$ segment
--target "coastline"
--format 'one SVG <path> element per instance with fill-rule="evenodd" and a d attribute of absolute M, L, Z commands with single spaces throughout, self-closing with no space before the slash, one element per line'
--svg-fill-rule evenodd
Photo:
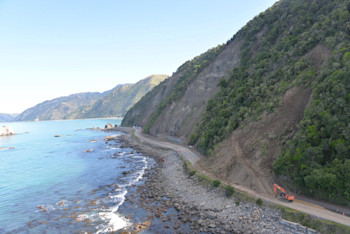
<path fill-rule="evenodd" d="M 130 147 L 145 155 L 153 158 L 157 161 L 157 165 L 146 172 L 143 179 L 144 184 L 138 186 L 133 192 L 126 195 L 125 203 L 121 207 L 121 212 L 127 212 L 131 206 L 140 208 L 134 210 L 135 213 L 126 214 L 134 224 L 120 233 L 131 233 L 146 230 L 151 232 L 174 233 L 258 233 L 304 233 L 308 231 L 313 234 L 314 230 L 298 225 L 293 225 L 282 219 L 282 215 L 280 211 L 272 209 L 252 203 L 241 201 L 233 197 L 227 198 L 223 189 L 219 188 L 215 188 L 210 184 L 201 182 L 195 175 L 191 177 L 185 170 L 183 166 L 183 162 L 180 157 L 176 152 L 166 149 L 146 144 L 133 135 L 133 130 L 129 128 L 117 129 L 128 133 L 117 139 L 126 147 Z M 106 131 L 114 131 L 110 129 Z"/>

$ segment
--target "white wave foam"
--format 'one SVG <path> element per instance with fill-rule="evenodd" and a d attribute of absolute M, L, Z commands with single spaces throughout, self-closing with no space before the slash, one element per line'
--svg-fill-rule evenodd
<path fill-rule="evenodd" d="M 66 200 L 62 200 L 57 202 L 56 201 L 56 206 L 61 207 L 66 207 L 70 205 L 72 203 Z"/>
<path fill-rule="evenodd" d="M 114 191 L 117 192 L 121 192 L 115 195 L 110 195 L 108 198 L 113 200 L 117 205 L 106 211 L 99 212 L 99 217 L 103 220 L 107 222 L 107 224 L 99 225 L 97 233 L 106 233 L 116 231 L 132 225 L 132 224 L 129 220 L 117 213 L 120 206 L 124 203 L 126 194 L 128 192 L 126 188 L 133 185 L 138 181 L 141 180 L 145 172 L 148 167 L 148 162 L 146 157 L 133 155 L 133 159 L 142 159 L 136 162 L 141 162 L 144 164 L 141 169 L 137 172 L 135 177 L 128 183 L 123 185 L 118 185 L 121 186 Z M 122 151 L 119 156 L 127 156 L 129 153 Z"/>
<path fill-rule="evenodd" d="M 89 218 L 90 216 L 86 214 L 81 214 L 77 216 L 76 219 L 77 222 L 81 222 Z M 92 215 L 91 217 L 93 217 Z"/>
<path fill-rule="evenodd" d="M 138 156 L 134 158 L 139 158 L 143 159 L 141 160 L 144 164 L 145 165 L 141 168 L 142 169 L 135 174 L 137 175 L 135 179 L 131 180 L 127 185 L 128 186 L 130 186 L 134 184 L 138 181 L 142 179 L 143 176 L 145 171 L 148 167 L 148 163 L 146 157 Z"/>
<path fill-rule="evenodd" d="M 52 205 L 38 205 L 37 207 L 40 209 L 35 211 L 36 213 L 39 212 L 43 212 L 41 211 L 47 212 L 51 211 L 56 210 L 56 209 L 57 208 Z"/>
<path fill-rule="evenodd" d="M 119 210 L 120 205 L 122 205 L 124 203 L 125 199 L 125 197 L 128 191 L 125 189 L 123 189 L 123 192 L 121 194 L 113 195 L 108 198 L 113 199 L 114 199 L 114 202 L 119 203 L 114 207 L 112 208 L 112 212 L 117 212 L 118 208 Z"/>
<path fill-rule="evenodd" d="M 96 232 L 98 233 L 106 233 L 116 231 L 121 229 L 132 225 L 132 223 L 130 221 L 123 217 L 118 214 L 111 212 L 100 212 L 99 214 L 102 220 L 108 221 L 107 225 L 101 225 L 97 228 L 101 229 Z"/>
<path fill-rule="evenodd" d="M 106 150 L 105 151 L 117 150 L 121 148 L 118 147 L 110 146 L 106 146 Z"/>
<path fill-rule="evenodd" d="M 107 211 L 99 212 L 99 215 L 101 219 L 107 222 L 107 224 L 101 225 L 98 228 L 100 229 L 96 232 L 99 233 L 106 233 L 116 231 L 121 229 L 132 225 L 132 224 L 129 220 L 117 213 L 118 210 L 120 206 L 124 203 L 126 194 L 127 194 L 127 190 L 123 189 L 121 193 L 114 195 L 109 196 L 109 199 L 113 199 L 115 203 L 117 203 L 118 204 Z M 119 187 L 116 191 L 121 189 Z"/>

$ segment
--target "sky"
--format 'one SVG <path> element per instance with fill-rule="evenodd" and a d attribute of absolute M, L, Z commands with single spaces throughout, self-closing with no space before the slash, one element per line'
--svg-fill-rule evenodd
<path fill-rule="evenodd" d="M 273 5 L 277 0 L 146 0 L 13 0 L 0 0 L 0 113 L 19 113 L 43 101 L 80 92 L 100 92 L 108 90 L 119 84 L 134 83 L 152 74 L 172 74 L 180 65 L 211 48 L 224 43 L 250 20 Z"/>

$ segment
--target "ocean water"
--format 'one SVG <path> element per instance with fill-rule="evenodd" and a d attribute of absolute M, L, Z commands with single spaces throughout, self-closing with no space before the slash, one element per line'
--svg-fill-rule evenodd
<path fill-rule="evenodd" d="M 118 208 L 124 201 L 125 196 L 131 186 L 141 179 L 150 159 L 129 148 L 120 148 L 120 143 L 113 141 L 104 141 L 104 136 L 123 134 L 115 132 L 111 133 L 86 129 L 93 127 L 104 127 L 106 123 L 120 124 L 121 119 L 89 119 L 84 120 L 47 121 L 33 122 L 0 123 L 2 125 L 11 126 L 18 135 L 6 137 L 0 137 L 0 166 L 0 233 L 61 233 L 86 232 L 101 233 L 118 230 L 130 224 L 129 220 L 118 213 Z M 60 134 L 62 137 L 53 137 Z"/>

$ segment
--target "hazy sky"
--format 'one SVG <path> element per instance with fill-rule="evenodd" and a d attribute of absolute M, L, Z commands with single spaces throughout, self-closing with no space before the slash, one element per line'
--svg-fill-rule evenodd
<path fill-rule="evenodd" d="M 276 0 L 141 0 L 128 1 L 111 0 L 0 0 L 0 113 L 17 113 L 46 100 L 79 92 L 104 91 L 123 83 L 133 83 L 151 74 L 171 74 L 184 62 L 229 39 L 252 18 L 274 4 Z"/>

